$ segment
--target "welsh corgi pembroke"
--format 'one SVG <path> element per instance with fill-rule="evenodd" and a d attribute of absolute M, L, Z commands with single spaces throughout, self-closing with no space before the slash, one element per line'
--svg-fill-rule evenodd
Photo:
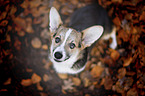
<path fill-rule="evenodd" d="M 76 74 L 84 70 L 85 68 L 89 53 L 90 50 L 89 49 L 93 43 L 95 43 L 101 36 L 101 38 L 106 40 L 110 38 L 111 37 L 112 38 L 112 42 L 110 45 L 111 48 L 115 49 L 117 45 L 116 38 L 116 29 L 109 18 L 106 11 L 99 5 L 95 4 L 91 4 L 79 9 L 73 13 L 70 22 L 69 27 L 67 27 L 63 26 L 63 23 L 59 14 L 57 10 L 53 7 L 50 9 L 49 18 L 49 27 L 51 35 L 51 41 L 49 53 L 49 57 L 53 64 L 54 69 L 59 73 Z"/>

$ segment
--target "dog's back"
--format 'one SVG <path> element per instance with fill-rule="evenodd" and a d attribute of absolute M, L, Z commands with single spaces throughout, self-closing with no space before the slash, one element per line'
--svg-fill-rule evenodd
<path fill-rule="evenodd" d="M 103 8 L 98 4 L 93 4 L 86 6 L 82 8 L 81 8 L 74 12 L 71 18 L 71 20 L 69 26 L 77 30 L 81 31 L 85 29 L 94 25 L 102 25 L 104 27 L 105 31 L 106 32 L 110 32 L 112 29 L 112 23 L 110 19 L 107 14 L 106 10 Z"/>

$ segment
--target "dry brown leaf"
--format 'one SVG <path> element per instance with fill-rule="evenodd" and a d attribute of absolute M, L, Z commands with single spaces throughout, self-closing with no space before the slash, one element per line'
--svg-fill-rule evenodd
<path fill-rule="evenodd" d="M 107 90 L 111 90 L 113 83 L 112 79 L 111 78 L 106 76 L 104 84 L 105 89 Z"/>
<path fill-rule="evenodd" d="M 25 9 L 28 8 L 29 4 L 29 1 L 25 0 L 24 1 L 20 6 Z"/>
<path fill-rule="evenodd" d="M 33 33 L 34 31 L 32 27 L 32 24 L 31 23 L 27 23 L 27 25 L 26 29 L 25 29 L 27 33 Z"/>
<path fill-rule="evenodd" d="M 138 93 L 136 89 L 134 88 L 130 89 L 127 93 L 127 96 L 138 96 Z"/>
<path fill-rule="evenodd" d="M 0 26 L 4 27 L 8 24 L 8 20 L 2 20 L 4 21 L 0 22 Z"/>
<path fill-rule="evenodd" d="M 41 77 L 35 73 L 33 73 L 31 79 L 33 84 L 39 83 L 41 81 Z"/>
<path fill-rule="evenodd" d="M 75 77 L 73 77 L 72 80 L 74 84 L 74 85 L 79 86 L 81 84 L 81 80 L 79 78 Z"/>
<path fill-rule="evenodd" d="M 25 35 L 25 32 L 21 30 L 16 32 L 18 33 L 17 34 L 22 37 Z"/>
<path fill-rule="evenodd" d="M 27 68 L 26 67 L 26 72 L 32 72 L 34 70 Z"/>
<path fill-rule="evenodd" d="M 92 63 L 91 61 L 87 61 L 86 65 L 85 70 L 89 70 Z"/>
<path fill-rule="evenodd" d="M 37 83 L 36 86 L 39 91 L 43 91 L 43 87 L 39 84 L 41 83 Z"/>
<path fill-rule="evenodd" d="M 122 25 L 121 24 L 121 22 L 119 18 L 119 17 L 115 17 L 113 20 L 113 23 L 118 26 Z"/>
<path fill-rule="evenodd" d="M 54 0 L 53 5 L 57 10 L 59 10 L 61 6 L 58 1 Z M 74 0 L 70 0 L 72 1 Z"/>
<path fill-rule="evenodd" d="M 30 4 L 30 8 L 38 7 L 41 3 L 41 0 L 32 0 L 28 3 Z"/>
<path fill-rule="evenodd" d="M 63 79 L 67 79 L 68 77 L 68 75 L 66 74 L 62 74 L 58 73 L 59 78 Z"/>
<path fill-rule="evenodd" d="M 7 12 L 2 12 L 2 14 L 0 16 L 0 20 L 5 19 L 7 14 Z"/>
<path fill-rule="evenodd" d="M 43 46 L 42 44 L 42 49 L 47 50 L 48 50 L 48 47 L 45 43 Z"/>
<path fill-rule="evenodd" d="M 26 86 L 28 86 L 32 85 L 32 80 L 30 79 L 23 79 L 22 78 L 21 85 Z"/>
<path fill-rule="evenodd" d="M 85 78 L 83 79 L 84 87 L 88 87 L 91 83 L 89 79 L 87 78 Z"/>
<path fill-rule="evenodd" d="M 41 43 L 40 39 L 36 37 L 32 39 L 31 43 L 34 48 L 40 48 L 42 44 Z"/>
<path fill-rule="evenodd" d="M 15 18 L 13 18 L 14 23 L 19 27 L 25 30 L 26 28 L 26 22 L 23 18 L 17 17 Z"/>
<path fill-rule="evenodd" d="M 125 67 L 129 66 L 131 63 L 133 59 L 134 58 L 130 57 L 126 59 L 125 58 L 123 65 Z"/>
<path fill-rule="evenodd" d="M 17 11 L 17 7 L 13 5 L 12 5 L 10 9 L 11 9 L 9 13 L 9 15 L 14 16 L 15 12 Z"/>
<path fill-rule="evenodd" d="M 125 93 L 125 92 L 123 88 L 120 84 L 120 82 L 116 82 L 116 84 L 112 86 L 112 90 L 114 91 L 118 91 L 116 92 L 123 94 Z M 124 96 L 125 96 L 126 95 L 124 95 Z"/>
<path fill-rule="evenodd" d="M 73 90 L 75 88 L 73 86 L 74 84 L 71 79 L 67 79 L 69 80 L 64 80 L 64 85 L 62 87 L 63 90 Z"/>
<path fill-rule="evenodd" d="M 4 85 L 8 85 L 11 84 L 11 78 L 8 78 L 8 80 L 4 82 Z"/>
<path fill-rule="evenodd" d="M 6 35 L 6 40 L 7 42 L 11 42 L 11 38 L 9 34 Z"/>
<path fill-rule="evenodd" d="M 143 11 L 139 18 L 140 22 L 142 20 L 145 20 L 145 11 Z"/>
<path fill-rule="evenodd" d="M 46 74 L 44 74 L 43 79 L 45 82 L 49 81 L 50 79 L 48 75 Z"/>
<path fill-rule="evenodd" d="M 35 17 L 33 21 L 33 24 L 40 24 L 42 21 L 42 17 Z"/>
<path fill-rule="evenodd" d="M 124 1 L 122 0 L 110 0 L 114 3 L 122 3 Z"/>
<path fill-rule="evenodd" d="M 111 53 L 110 57 L 115 61 L 119 59 L 120 55 L 121 54 L 117 51 L 112 49 L 110 49 Z"/>
<path fill-rule="evenodd" d="M 70 1 L 73 5 L 77 5 L 79 3 L 78 0 L 72 0 Z"/>
<path fill-rule="evenodd" d="M 118 71 L 118 77 L 117 75 L 118 79 L 123 79 L 121 78 L 125 77 L 126 73 L 126 68 L 120 68 Z"/>
<path fill-rule="evenodd" d="M 18 50 L 22 49 L 21 48 L 21 43 L 17 38 L 14 43 L 14 47 Z"/>
<path fill-rule="evenodd" d="M 45 62 L 44 68 L 48 70 L 52 64 L 51 62 L 47 62 L 46 64 Z"/>
<path fill-rule="evenodd" d="M 102 73 L 104 70 L 104 68 L 102 66 L 98 65 L 96 65 L 96 67 L 95 65 L 91 71 L 91 74 L 93 78 L 100 77 Z"/>

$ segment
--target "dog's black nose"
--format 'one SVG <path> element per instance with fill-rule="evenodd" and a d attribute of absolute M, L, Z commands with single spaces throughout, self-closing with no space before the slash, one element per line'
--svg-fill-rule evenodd
<path fill-rule="evenodd" d="M 58 52 L 57 51 L 54 55 L 56 59 L 61 59 L 63 57 L 62 53 Z"/>

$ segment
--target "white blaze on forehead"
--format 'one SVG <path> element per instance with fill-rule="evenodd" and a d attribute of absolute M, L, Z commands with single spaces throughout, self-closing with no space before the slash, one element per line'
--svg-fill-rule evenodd
<path fill-rule="evenodd" d="M 62 46 L 64 46 L 67 40 L 67 39 L 71 33 L 72 31 L 72 29 L 70 29 L 66 32 L 65 37 L 65 38 L 62 44 Z"/>

